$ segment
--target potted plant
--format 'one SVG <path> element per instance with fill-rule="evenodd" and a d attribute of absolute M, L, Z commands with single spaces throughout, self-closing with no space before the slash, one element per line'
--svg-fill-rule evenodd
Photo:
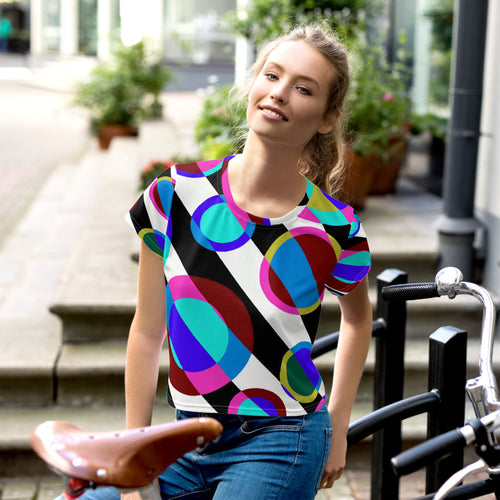
<path fill-rule="evenodd" d="M 234 100 L 229 86 L 221 86 L 205 97 L 201 114 L 195 128 L 195 140 L 200 148 L 202 159 L 206 159 L 221 158 L 241 151 L 246 121 L 246 103 L 235 98 Z"/>
<path fill-rule="evenodd" d="M 151 108 L 158 100 L 159 94 L 172 78 L 171 70 L 163 65 L 160 60 L 151 60 L 146 51 L 143 41 L 129 47 L 121 45 L 115 49 L 111 62 L 96 66 L 91 72 L 88 80 L 79 84 L 76 89 L 74 103 L 90 110 L 92 132 L 98 136 L 99 144 L 102 149 L 107 149 L 113 136 L 120 135 L 127 135 L 136 136 L 141 122 L 149 116 Z"/>
<path fill-rule="evenodd" d="M 394 191 L 399 170 L 404 160 L 411 127 L 412 105 L 407 86 L 407 69 L 400 60 L 390 63 L 379 44 L 370 44 L 360 39 L 353 50 L 354 56 L 353 81 L 347 99 L 348 122 L 346 128 L 347 144 L 346 161 L 348 165 L 346 190 L 347 200 L 359 208 L 364 208 L 364 199 L 368 193 L 381 194 Z M 354 193 L 357 187 L 362 188 L 360 194 Z"/>

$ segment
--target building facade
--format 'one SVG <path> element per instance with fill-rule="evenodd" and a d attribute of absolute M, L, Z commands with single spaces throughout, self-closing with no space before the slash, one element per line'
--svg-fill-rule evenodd
<path fill-rule="evenodd" d="M 235 41 L 220 28 L 220 21 L 227 12 L 235 9 L 237 0 L 206 0 L 202 2 L 193 0 L 143 0 L 139 3 L 135 0 L 30 0 L 30 22 L 31 54 L 35 56 L 47 55 L 77 56 L 82 55 L 95 56 L 102 61 L 108 58 L 113 40 L 121 40 L 126 44 L 132 44 L 145 37 L 158 53 L 163 53 L 168 61 L 195 63 L 199 64 L 213 62 L 233 62 Z"/>
<path fill-rule="evenodd" d="M 121 40 L 128 45 L 144 37 L 168 62 L 181 67 L 225 66 L 228 80 L 242 75 L 250 61 L 249 50 L 223 29 L 224 15 L 238 8 L 243 9 L 251 0 L 103 0 L 0 0 L 0 17 L 7 19 L 12 28 L 6 43 L 10 52 L 29 52 L 32 57 L 62 59 L 87 57 L 102 60 L 109 58 L 113 40 Z M 496 62 L 496 51 L 500 44 L 500 32 L 494 28 L 500 24 L 500 5 L 490 0 L 489 5 L 481 136 L 479 152 L 475 200 L 476 216 L 485 229 L 484 247 L 485 263 L 482 281 L 495 293 L 500 294 L 500 198 L 496 192 L 500 183 L 500 143 L 496 132 L 500 127 L 500 71 Z M 387 0 L 394 41 L 400 28 L 405 29 L 413 55 L 413 80 L 415 110 L 421 113 L 428 111 L 433 91 L 442 87 L 447 93 L 447 82 L 432 83 L 432 73 L 435 63 L 433 51 L 433 28 L 429 14 L 433 7 L 453 0 Z M 437 95 L 437 103 L 441 98 L 441 110 L 446 114 L 447 108 L 442 95 Z"/>
<path fill-rule="evenodd" d="M 488 6 L 488 23 L 486 44 L 481 131 L 479 147 L 475 202 L 476 216 L 483 226 L 485 237 L 483 242 L 485 258 L 485 264 L 482 275 L 485 286 L 500 297 L 500 141 L 499 135 L 500 125 L 500 70 L 497 63 L 498 51 L 500 44 L 500 34 L 498 28 L 500 21 L 500 3 L 490 0 Z"/>

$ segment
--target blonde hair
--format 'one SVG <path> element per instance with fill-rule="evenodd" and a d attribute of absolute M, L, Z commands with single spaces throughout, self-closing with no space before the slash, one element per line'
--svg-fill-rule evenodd
<path fill-rule="evenodd" d="M 326 58 L 335 69 L 335 76 L 330 85 L 330 91 L 324 116 L 335 115 L 334 126 L 330 132 L 322 134 L 318 132 L 308 143 L 298 165 L 299 171 L 325 191 L 335 196 L 342 196 L 340 183 L 344 167 L 344 103 L 351 82 L 348 58 L 348 53 L 345 47 L 333 33 L 328 33 L 326 29 L 316 26 L 300 26 L 265 45 L 260 52 L 252 69 L 253 79 L 257 76 L 264 66 L 271 52 L 282 43 L 292 41 L 302 41 L 314 48 Z"/>

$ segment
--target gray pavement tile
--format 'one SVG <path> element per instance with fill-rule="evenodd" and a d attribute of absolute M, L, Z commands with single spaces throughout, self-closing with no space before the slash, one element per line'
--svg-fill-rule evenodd
<path fill-rule="evenodd" d="M 345 473 L 340 479 L 335 482 L 332 488 L 328 489 L 324 489 L 320 490 L 316 496 L 315 500 L 354 500 L 352 489 L 350 485 L 349 480 Z"/>
<path fill-rule="evenodd" d="M 26 481 L 16 479 L 11 481 L 3 481 L 1 485 L 1 489 L 2 493 L 1 498 L 3 500 L 33 500 L 37 492 L 37 486 L 36 482 L 24 480 Z"/>
<path fill-rule="evenodd" d="M 62 481 L 57 479 L 50 479 L 46 480 L 42 480 L 39 485 L 38 494 L 36 500 L 52 500 L 61 494 L 63 487 Z"/>

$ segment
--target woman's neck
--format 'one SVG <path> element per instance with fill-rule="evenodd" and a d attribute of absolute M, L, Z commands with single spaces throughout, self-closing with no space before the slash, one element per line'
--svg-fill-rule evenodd
<path fill-rule="evenodd" d="M 231 191 L 237 205 L 244 210 L 258 216 L 273 218 L 285 215 L 299 203 L 305 194 L 307 183 L 303 176 L 298 173 L 297 166 L 300 154 L 289 148 L 281 148 L 274 145 L 268 146 L 258 139 L 254 141 L 250 136 L 242 154 L 231 160 L 228 172 Z"/>

